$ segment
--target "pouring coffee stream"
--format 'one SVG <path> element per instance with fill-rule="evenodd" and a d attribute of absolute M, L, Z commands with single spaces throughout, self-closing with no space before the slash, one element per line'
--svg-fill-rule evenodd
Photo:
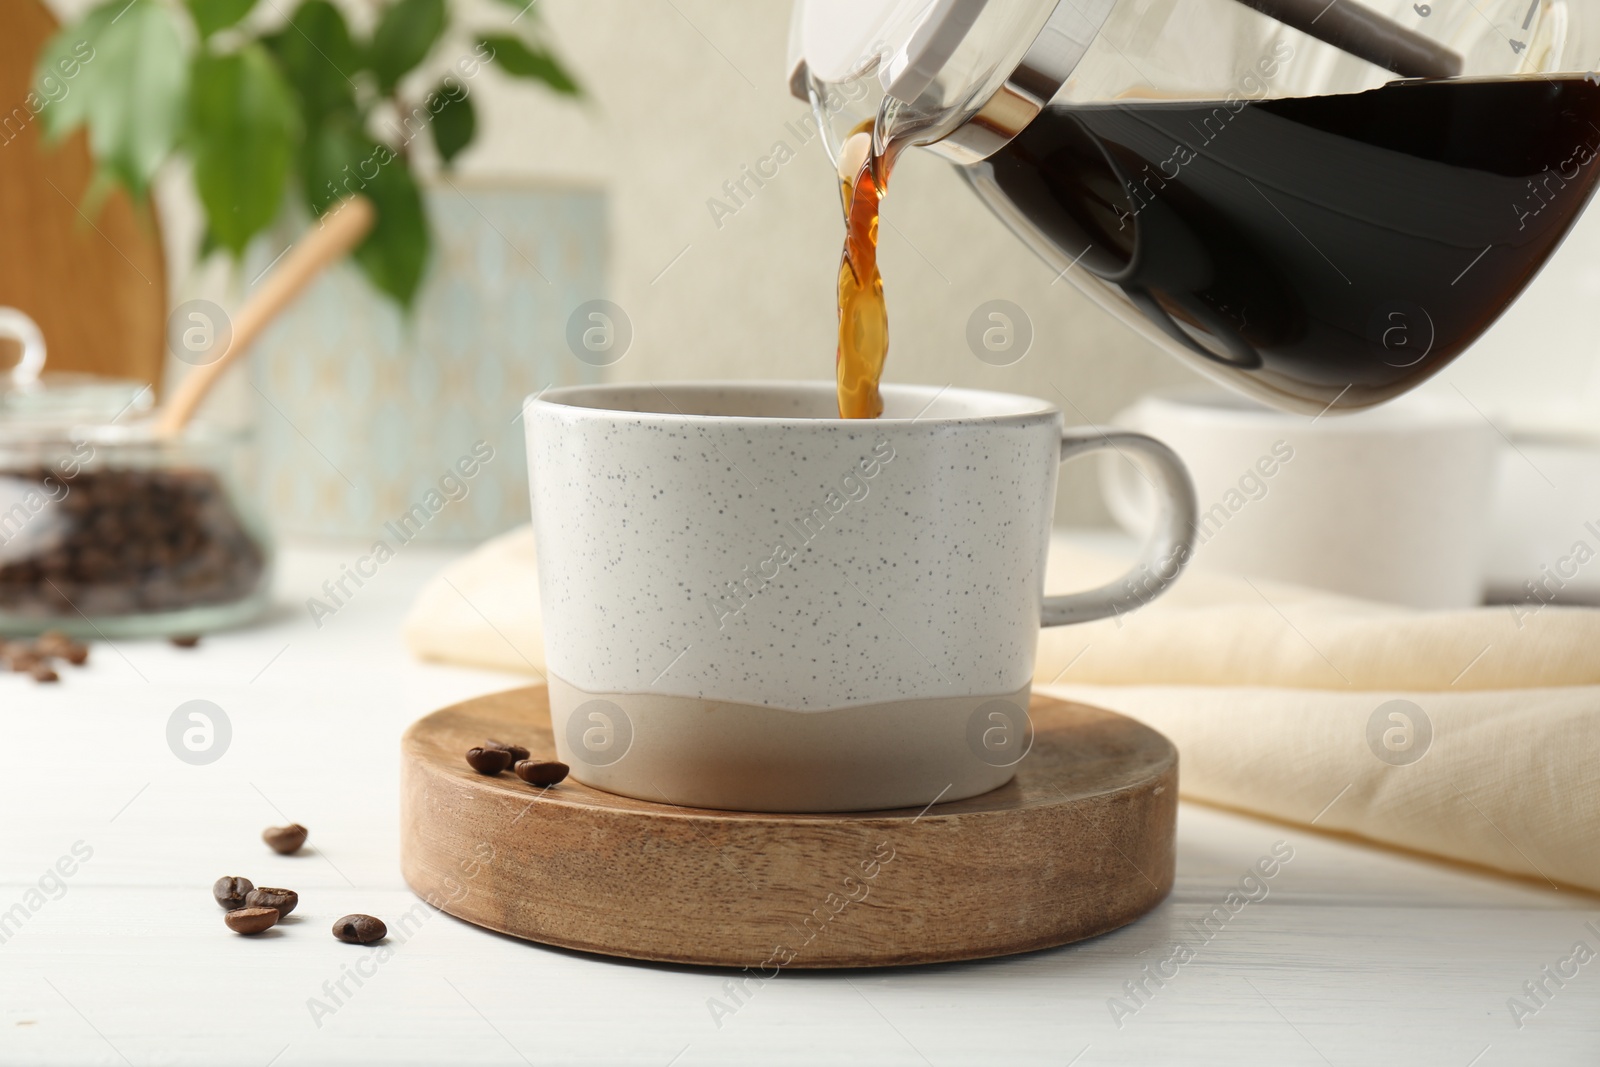
<path fill-rule="evenodd" d="M 1465 7 L 1291 0 L 1181 0 L 1156 12 L 1123 0 L 882 0 L 876 3 L 798 0 L 791 85 L 828 121 L 827 93 L 850 81 L 875 80 L 882 92 L 871 117 L 827 138 L 845 192 L 848 235 L 840 271 L 840 415 L 872 418 L 889 335 L 876 261 L 877 216 L 893 161 L 906 147 L 920 146 L 954 161 L 982 200 L 1050 266 L 1151 340 L 1222 383 L 1278 407 L 1311 412 L 1363 409 L 1414 388 L 1467 348 L 1524 289 L 1574 223 L 1600 179 L 1600 84 L 1573 69 L 1581 56 L 1600 53 L 1600 22 L 1578 4 L 1541 0 L 1495 20 Z"/>

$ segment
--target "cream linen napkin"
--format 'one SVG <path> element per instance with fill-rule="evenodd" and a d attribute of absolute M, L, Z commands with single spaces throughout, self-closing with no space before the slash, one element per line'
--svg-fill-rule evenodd
<path fill-rule="evenodd" d="M 1188 797 L 1534 878 L 1600 891 L 1600 611 L 1526 606 L 1423 613 L 1280 584 L 1190 573 L 1170 593 L 1132 615 L 1042 632 L 1035 681 L 1039 691 L 1112 708 L 1145 721 L 1170 737 L 1181 751 L 1181 792 Z M 494 539 L 448 568 L 424 590 L 404 624 L 407 644 L 419 657 L 538 674 L 544 665 L 532 531 L 525 527 Z M 1409 700 L 1431 724 L 1432 740 L 1423 758 L 1402 766 L 1378 758 L 1367 738 L 1375 711 L 1390 699 Z M 1064 592 L 1114 577 L 1124 566 L 1059 537 L 1053 542 L 1046 588 Z"/>

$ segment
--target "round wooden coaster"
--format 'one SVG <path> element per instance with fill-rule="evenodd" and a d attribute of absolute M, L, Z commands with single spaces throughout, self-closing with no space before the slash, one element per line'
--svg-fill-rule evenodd
<path fill-rule="evenodd" d="M 1163 899 L 1173 885 L 1178 755 L 1169 741 L 1148 727 L 1109 711 L 1035 696 L 1030 707 L 1036 739 L 1013 781 L 985 795 L 921 809 L 825 814 L 763 814 L 684 808 L 604 793 L 571 780 L 542 792 L 507 773 L 487 779 L 466 766 L 464 752 L 487 739 L 527 746 L 537 758 L 554 754 L 545 689 L 530 687 L 478 698 L 432 713 L 411 726 L 402 740 L 402 868 L 409 885 L 434 906 L 475 924 L 541 943 L 636 959 L 744 968 L 768 977 L 782 969 L 906 965 L 997 956 L 1064 944 L 1115 929 L 1142 915 Z"/>

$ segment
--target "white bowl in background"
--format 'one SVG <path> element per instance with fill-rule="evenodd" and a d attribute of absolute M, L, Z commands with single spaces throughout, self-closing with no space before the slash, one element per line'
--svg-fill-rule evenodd
<path fill-rule="evenodd" d="M 1206 389 L 1152 394 L 1117 415 L 1114 422 L 1161 439 L 1179 454 L 1192 474 L 1201 506 L 1195 567 L 1254 578 L 1297 583 L 1362 598 L 1428 609 L 1464 608 L 1481 603 L 1490 514 L 1500 436 L 1493 426 L 1468 404 L 1412 394 L 1359 414 L 1311 417 L 1274 411 L 1247 399 Z M 1144 480 L 1128 461 L 1110 455 L 1102 481 L 1106 501 L 1118 523 L 1131 530 L 1147 529 L 1152 506 Z"/>

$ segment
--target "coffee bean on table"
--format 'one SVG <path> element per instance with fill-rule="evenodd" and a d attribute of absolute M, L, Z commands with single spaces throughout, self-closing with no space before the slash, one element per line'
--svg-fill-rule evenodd
<path fill-rule="evenodd" d="M 237 933 L 249 935 L 261 933 L 275 925 L 279 918 L 279 913 L 276 909 L 268 907 L 245 907 L 227 912 L 224 918 L 227 926 Z"/>
<path fill-rule="evenodd" d="M 505 770 L 511 762 L 509 753 L 500 749 L 473 747 L 466 752 L 466 760 L 470 767 L 479 774 L 490 776 L 496 775 Z"/>
<path fill-rule="evenodd" d="M 387 932 L 385 924 L 380 920 L 372 916 L 363 914 L 350 914 L 339 919 L 333 924 L 332 931 L 336 938 L 347 943 L 366 944 L 373 943 L 385 937 Z"/>
<path fill-rule="evenodd" d="M 227 910 L 235 910 L 245 906 L 247 897 L 255 888 L 250 879 L 234 876 L 225 876 L 216 880 L 213 886 L 213 896 L 218 905 Z"/>
<path fill-rule="evenodd" d="M 55 661 L 62 660 L 81 666 L 88 658 L 88 646 L 75 642 L 60 631 L 49 630 L 33 640 L 0 640 L 0 667 L 19 673 L 27 673 L 38 683 L 57 683 L 60 678 Z"/>
<path fill-rule="evenodd" d="M 197 635 L 180 635 L 169 638 L 171 644 L 179 648 L 188 649 L 195 648 L 200 642 L 201 638 Z"/>
<path fill-rule="evenodd" d="M 518 762 L 529 759 L 531 754 L 529 750 L 523 746 L 512 744 L 506 744 L 493 740 L 485 741 L 484 748 L 506 751 L 510 757 L 508 766 L 514 766 Z"/>
<path fill-rule="evenodd" d="M 271 908 L 278 911 L 280 920 L 293 912 L 298 902 L 298 894 L 294 891 L 280 888 L 258 887 L 248 892 L 244 904 L 250 908 Z"/>
<path fill-rule="evenodd" d="M 273 850 L 281 854 L 291 854 L 299 850 L 308 837 L 308 830 L 297 822 L 284 827 L 271 827 L 263 831 L 262 838 Z"/>
<path fill-rule="evenodd" d="M 57 630 L 47 630 L 40 634 L 34 641 L 34 646 L 39 653 L 46 655 L 64 657 L 67 649 L 74 643 L 64 632 Z"/>
<path fill-rule="evenodd" d="M 567 777 L 570 769 L 565 763 L 553 760 L 525 760 L 517 763 L 514 769 L 516 776 L 532 785 L 546 787 L 556 785 Z"/>

